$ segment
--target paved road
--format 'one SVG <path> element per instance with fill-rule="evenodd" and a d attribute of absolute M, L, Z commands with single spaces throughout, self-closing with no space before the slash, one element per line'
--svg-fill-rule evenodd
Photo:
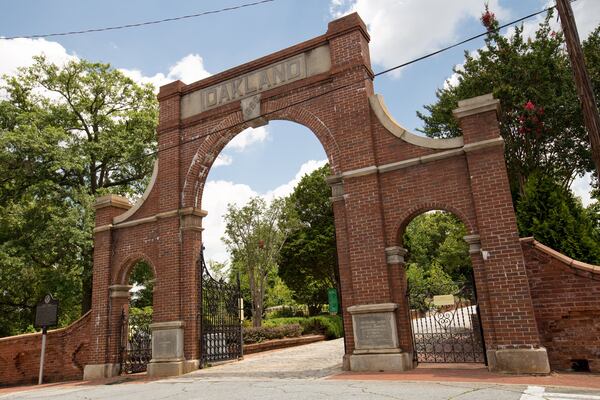
<path fill-rule="evenodd" d="M 177 378 L 142 383 L 138 382 L 107 385 L 88 385 L 51 387 L 0 396 L 0 400 L 101 400 L 187 400 L 191 399 L 232 400 L 242 399 L 279 400 L 361 399 L 446 400 L 531 400 L 554 399 L 600 400 L 600 393 L 570 390 L 570 393 L 577 393 L 575 397 L 566 395 L 564 390 L 522 386 L 473 383 L 448 383 L 383 381 L 329 380 L 323 378 L 340 370 L 340 362 L 343 351 L 343 342 L 339 340 L 312 344 L 289 349 L 250 356 L 239 362 L 216 366 Z"/>

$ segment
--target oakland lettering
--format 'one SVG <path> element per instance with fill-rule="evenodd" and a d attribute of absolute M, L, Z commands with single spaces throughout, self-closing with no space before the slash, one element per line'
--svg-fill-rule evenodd
<path fill-rule="evenodd" d="M 215 85 L 200 91 L 201 110 L 203 111 L 268 90 L 299 79 L 306 77 L 306 64 L 304 55 L 300 55 L 247 74 Z"/>

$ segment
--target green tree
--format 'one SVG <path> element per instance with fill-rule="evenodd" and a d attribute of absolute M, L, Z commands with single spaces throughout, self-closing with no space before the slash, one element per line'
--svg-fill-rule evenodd
<path fill-rule="evenodd" d="M 157 121 L 157 105 L 152 87 L 140 86 L 109 65 L 84 61 L 72 61 L 61 67 L 49 63 L 42 57 L 37 57 L 31 67 L 22 69 L 14 76 L 5 76 L 3 86 L 6 96 L 0 102 L 0 317 L 0 336 L 22 332 L 32 321 L 34 304 L 48 291 L 61 301 L 61 325 L 67 324 L 90 308 L 92 261 L 93 198 L 106 193 L 129 195 L 140 194 L 151 171 L 153 159 L 147 156 L 155 147 L 155 128 Z"/>
<path fill-rule="evenodd" d="M 590 217 L 590 213 L 584 209 L 579 200 L 575 198 L 569 190 L 562 187 L 545 175 L 533 174 L 526 184 L 524 194 L 517 205 L 517 213 L 520 232 L 522 236 L 533 236 L 538 240 L 556 250 L 576 259 L 594 264 L 600 264 L 600 232 L 594 228 L 594 222 Z"/>
<path fill-rule="evenodd" d="M 291 225 L 287 216 L 288 213 L 284 199 L 275 199 L 269 205 L 261 197 L 254 197 L 244 207 L 238 207 L 232 204 L 228 204 L 228 210 L 225 216 L 226 224 L 225 236 L 223 239 L 234 259 L 233 265 L 238 267 L 247 278 L 252 300 L 252 314 L 253 326 L 257 327 L 261 326 L 265 295 L 268 283 L 268 278 L 276 269 L 281 248 L 289 234 Z"/>
<path fill-rule="evenodd" d="M 512 36 L 507 37 L 493 30 L 499 26 L 493 14 L 487 9 L 481 20 L 489 30 L 484 46 L 474 54 L 465 53 L 465 63 L 454 71 L 458 77 L 458 83 L 438 90 L 436 103 L 425 106 L 428 113 L 417 113 L 424 122 L 423 132 L 431 137 L 453 137 L 461 134 L 452 112 L 459 100 L 490 93 L 501 102 L 500 127 L 501 134 L 505 141 L 505 155 L 512 191 L 515 198 L 522 194 L 528 177 L 537 171 L 547 176 L 552 176 L 563 187 L 568 188 L 574 177 L 593 169 L 587 134 L 583 125 L 581 111 L 564 45 L 563 34 L 552 30 L 549 23 L 552 16 L 551 11 L 540 25 L 533 39 L 524 38 L 522 26 L 517 28 Z M 585 45 L 589 53 L 598 51 L 597 32 Z M 595 80 L 596 88 L 600 82 Z"/>
<path fill-rule="evenodd" d="M 298 229 L 293 232 L 282 248 L 279 275 L 292 291 L 294 300 L 308 306 L 310 315 L 318 313 L 322 305 L 328 302 L 327 289 L 337 287 L 337 258 L 334 221 L 333 211 L 329 199 L 331 190 L 325 179 L 331 174 L 329 166 L 326 165 L 303 177 L 287 200 L 299 221 Z"/>
<path fill-rule="evenodd" d="M 463 281 L 471 279 L 471 261 L 468 249 L 468 245 L 463 238 L 467 234 L 467 230 L 462 221 L 453 214 L 442 211 L 434 211 L 418 215 L 408 225 L 404 235 L 403 242 L 408 251 L 407 258 L 407 263 L 421 269 L 426 273 L 435 265 L 439 266 L 455 281 Z"/>
<path fill-rule="evenodd" d="M 417 264 L 409 262 L 406 273 L 408 282 L 409 295 L 409 305 L 411 309 L 416 309 L 422 311 L 426 311 L 431 307 L 433 296 L 440 295 L 454 294 L 458 291 L 459 287 L 452 278 L 439 264 L 434 263 L 427 271 Z"/>
<path fill-rule="evenodd" d="M 152 268 L 146 261 L 141 261 L 136 263 L 131 272 L 129 278 L 129 284 L 132 285 L 135 290 L 131 296 L 130 305 L 133 307 L 138 308 L 153 307 L 154 274 Z"/>

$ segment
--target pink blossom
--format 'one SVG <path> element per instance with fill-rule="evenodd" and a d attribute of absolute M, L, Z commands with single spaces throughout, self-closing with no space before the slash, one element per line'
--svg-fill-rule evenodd
<path fill-rule="evenodd" d="M 527 109 L 528 111 L 536 109 L 535 108 L 535 104 L 530 101 L 528 101 L 525 105 L 524 107 L 526 111 Z"/>

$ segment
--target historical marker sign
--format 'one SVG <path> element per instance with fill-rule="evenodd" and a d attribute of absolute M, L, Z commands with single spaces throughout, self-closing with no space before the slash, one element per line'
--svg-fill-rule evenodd
<path fill-rule="evenodd" d="M 56 326 L 58 322 L 58 300 L 54 299 L 50 294 L 47 294 L 42 301 L 39 302 L 36 307 L 35 322 L 35 328 L 46 328 Z"/>

